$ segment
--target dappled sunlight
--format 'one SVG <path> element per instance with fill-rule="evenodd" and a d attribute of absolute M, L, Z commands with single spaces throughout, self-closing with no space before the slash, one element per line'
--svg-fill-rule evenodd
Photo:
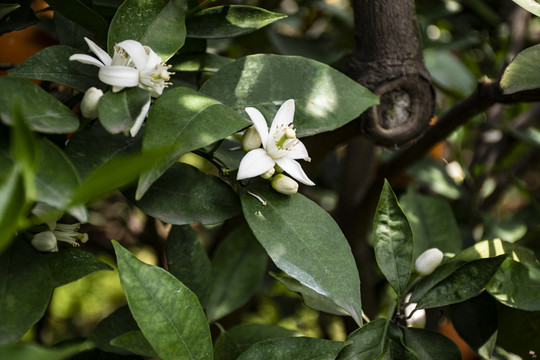
<path fill-rule="evenodd" d="M 304 110 L 308 116 L 317 117 L 329 117 L 336 110 L 339 105 L 336 98 L 326 96 L 325 94 L 332 94 L 336 93 L 337 89 L 332 78 L 327 71 L 320 70 L 311 80 L 312 82 L 310 94 L 307 96 Z"/>

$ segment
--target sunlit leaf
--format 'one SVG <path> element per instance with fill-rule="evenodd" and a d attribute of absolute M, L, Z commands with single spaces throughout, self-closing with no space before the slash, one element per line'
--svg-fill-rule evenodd
<path fill-rule="evenodd" d="M 536 59 L 540 56 L 540 45 L 535 45 L 520 52 L 506 68 L 501 79 L 500 85 L 506 95 L 521 91 L 535 89 L 540 87 L 540 76 Z M 536 3 L 536 7 L 540 9 L 540 4 Z M 528 1 L 531 3 L 534 1 Z"/>
<path fill-rule="evenodd" d="M 150 94 L 148 91 L 138 87 L 134 87 L 117 93 L 110 91 L 105 93 L 98 103 L 98 116 L 100 121 L 106 130 L 113 134 L 122 132 L 126 134 L 140 114 L 145 106 L 150 100 Z"/>
<path fill-rule="evenodd" d="M 287 359 L 304 360 L 321 360 L 334 359 L 342 348 L 348 343 L 305 337 L 290 337 L 288 338 L 282 338 L 266 340 L 254 344 L 239 356 L 237 360 Z"/>

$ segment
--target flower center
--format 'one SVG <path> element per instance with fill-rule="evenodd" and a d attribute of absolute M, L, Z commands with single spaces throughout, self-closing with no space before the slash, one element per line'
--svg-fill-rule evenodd
<path fill-rule="evenodd" d="M 295 129 L 294 129 L 292 124 L 290 124 L 282 133 L 281 137 L 276 143 L 277 148 L 280 149 L 289 150 L 296 142 L 296 140 L 297 142 Z"/>
<path fill-rule="evenodd" d="M 153 72 L 152 70 L 151 80 L 154 85 L 158 87 L 166 87 L 172 83 L 166 81 L 170 80 L 170 75 L 174 75 L 174 72 L 169 71 L 172 66 L 171 65 L 167 65 L 164 63 L 159 64 L 155 65 Z"/>

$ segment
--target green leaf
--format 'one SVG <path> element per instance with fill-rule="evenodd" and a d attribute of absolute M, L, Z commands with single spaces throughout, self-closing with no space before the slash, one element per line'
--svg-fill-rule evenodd
<path fill-rule="evenodd" d="M 60 13 L 67 18 L 80 25 L 86 29 L 92 32 L 100 38 L 105 39 L 107 35 L 108 27 L 108 23 L 103 17 L 79 0 L 46 0 L 52 6 L 54 10 Z"/>
<path fill-rule="evenodd" d="M 405 194 L 401 197 L 399 202 L 408 220 L 412 231 L 414 242 L 414 260 L 427 249 L 435 247 L 445 253 L 458 253 L 462 248 L 462 243 L 461 234 L 450 205 L 443 199 L 436 197 L 422 195 L 409 188 Z"/>
<path fill-rule="evenodd" d="M 505 254 L 512 258 L 513 260 L 531 264 L 537 264 L 538 262 L 535 253 L 531 249 L 512 243 L 498 239 L 488 240 L 481 241 L 459 253 L 454 259 L 470 261 L 485 258 L 494 257 Z"/>
<path fill-rule="evenodd" d="M 197 53 L 193 54 L 183 54 L 180 56 L 172 58 L 169 62 L 172 71 L 195 72 L 217 72 L 222 67 L 233 62 L 233 59 L 210 53 Z"/>
<path fill-rule="evenodd" d="M 230 135 L 252 124 L 231 109 L 211 98 L 197 91 L 183 87 L 177 87 L 163 93 L 152 106 L 144 132 L 143 143 L 143 151 L 148 151 L 157 147 L 173 146 L 174 150 L 166 157 L 165 161 L 160 162 L 150 171 L 141 176 L 137 189 L 136 198 L 140 199 L 154 181 L 162 175 L 176 160 L 179 156 L 193 150 L 209 145 Z"/>
<path fill-rule="evenodd" d="M 0 345 L 15 343 L 42 317 L 48 305 L 52 292 L 51 275 L 47 265 L 38 253 L 24 240 L 16 239 L 12 244 L 0 257 L 0 303 L 0 317 L 2 321 L 0 328 Z"/>
<path fill-rule="evenodd" d="M 335 359 L 342 348 L 348 344 L 347 342 L 342 342 L 312 338 L 302 337 L 291 337 L 287 338 L 282 338 L 266 340 L 256 343 L 239 356 L 238 360 L 288 359 L 303 360 L 322 360 Z"/>
<path fill-rule="evenodd" d="M 383 355 L 385 359 L 414 360 L 421 360 L 415 352 L 415 351 L 405 344 L 402 328 L 393 322 L 389 322 L 387 333 L 391 340 L 388 353 Z"/>
<path fill-rule="evenodd" d="M 300 194 L 288 196 L 275 192 L 268 182 L 251 181 L 249 188 L 239 188 L 244 216 L 257 239 L 263 246 L 278 268 L 312 290 L 326 297 L 351 315 L 361 325 L 360 281 L 357 268 L 349 244 L 336 223 L 329 214 L 313 202 Z M 266 201 L 265 206 L 247 191 L 260 197 Z"/>
<path fill-rule="evenodd" d="M 483 236 L 484 239 L 501 239 L 508 242 L 515 242 L 523 238 L 526 234 L 528 230 L 525 217 L 521 213 L 517 213 L 503 219 L 497 219 L 486 216 L 483 216 L 484 220 L 485 230 Z"/>
<path fill-rule="evenodd" d="M 176 162 L 158 180 L 151 185 L 143 198 L 135 203 L 139 208 L 149 215 L 170 224 L 181 225 L 199 222 L 206 224 L 216 224 L 240 214 L 241 210 L 237 194 L 224 182 L 217 177 L 206 173 L 190 165 Z M 132 199 L 135 195 L 135 189 L 130 189 L 125 193 Z"/>
<path fill-rule="evenodd" d="M 464 97 L 472 93 L 477 88 L 477 80 L 467 67 L 455 56 L 449 50 L 439 50 L 429 49 L 424 51 L 424 57 L 426 66 L 436 86 L 455 96 Z"/>
<path fill-rule="evenodd" d="M 72 359 L 72 356 L 80 352 L 88 349 L 88 345 L 85 343 L 51 347 L 45 347 L 31 343 L 22 343 L 18 344 L 0 346 L 0 358 L 12 360 L 28 360 L 32 359 L 47 360 L 57 360 Z"/>
<path fill-rule="evenodd" d="M 129 130 L 146 105 L 150 103 L 150 94 L 148 91 L 138 87 L 134 87 L 117 93 L 110 91 L 106 92 L 100 99 L 98 105 L 98 116 L 100 121 L 106 130 L 113 134 L 122 132 L 126 134 Z"/>
<path fill-rule="evenodd" d="M 300 295 L 304 303 L 308 306 L 314 309 L 338 315 L 349 315 L 346 311 L 340 307 L 334 304 L 331 300 L 303 285 L 295 279 L 288 276 L 274 273 L 269 273 L 284 285 L 287 289 Z"/>
<path fill-rule="evenodd" d="M 201 11 L 191 16 L 186 19 L 187 36 L 195 38 L 225 38 L 243 35 L 253 32 L 278 20 L 286 17 L 286 15 L 272 12 L 264 9 L 251 6 L 239 5 L 227 5 L 225 6 L 216 6 Z"/>
<path fill-rule="evenodd" d="M 396 197 L 388 182 L 385 180 L 376 211 L 373 226 L 375 256 L 379 267 L 390 284 L 399 296 L 403 296 L 407 287 L 414 265 L 414 248 L 413 235 L 407 219 L 400 207 Z"/>
<path fill-rule="evenodd" d="M 513 0 L 514 2 L 526 10 L 537 16 L 540 16 L 540 5 L 537 1 L 533 0 Z"/>
<path fill-rule="evenodd" d="M 19 220 L 25 216 L 26 204 L 26 194 L 24 180 L 20 168 L 14 165 L 10 165 L 0 176 L 0 230 L 0 254 L 10 242 L 18 229 Z"/>
<path fill-rule="evenodd" d="M 418 303 L 417 308 L 429 308 L 442 306 L 464 301 L 480 294 L 484 289 L 501 264 L 506 259 L 506 255 L 502 255 L 497 257 L 477 260 L 469 262 L 460 267 L 449 276 L 432 287 L 421 299 Z"/>
<path fill-rule="evenodd" d="M 240 354 L 238 347 L 230 335 L 220 327 L 221 332 L 218 338 L 216 339 L 214 347 L 214 360 L 236 360 Z"/>
<path fill-rule="evenodd" d="M 132 316 L 128 306 L 126 305 L 114 311 L 114 312 L 104 319 L 93 329 L 88 338 L 96 347 L 104 351 L 124 355 L 130 354 L 129 352 L 120 348 L 110 345 L 111 340 L 127 332 L 139 330 L 139 328 Z"/>
<path fill-rule="evenodd" d="M 246 303 L 260 287 L 267 267 L 267 254 L 257 241 L 247 226 L 243 226 L 232 231 L 217 248 L 212 259 L 212 272 L 213 276 L 212 289 L 207 304 L 207 316 L 209 321 L 213 322 L 232 312 Z"/>
<path fill-rule="evenodd" d="M 142 332 L 157 354 L 164 360 L 173 359 L 212 359 L 212 343 L 208 324 L 203 311 L 195 295 L 177 279 L 163 269 L 143 263 L 116 242 L 113 242 L 117 258 L 121 283 L 126 295 L 130 309 Z"/>
<path fill-rule="evenodd" d="M 42 254 L 43 257 L 49 268 L 52 278 L 52 287 L 58 287 L 70 283 L 97 271 L 106 270 L 113 270 L 113 268 L 100 260 L 90 253 L 79 249 L 69 248 L 57 252 Z"/>
<path fill-rule="evenodd" d="M 383 318 L 379 318 L 368 323 L 348 335 L 347 340 L 353 342 L 352 344 L 344 348 L 339 357 L 339 360 L 353 360 L 376 359 L 385 353 L 389 345 L 389 340 L 386 334 L 389 321 Z"/>
<path fill-rule="evenodd" d="M 227 333 L 237 346 L 241 354 L 243 352 L 256 343 L 265 340 L 301 336 L 298 332 L 274 325 L 268 324 L 261 324 L 254 323 L 250 324 L 244 324 L 238 325 L 228 330 Z"/>
<path fill-rule="evenodd" d="M 355 119 L 368 108 L 378 103 L 378 98 L 362 86 L 338 71 L 324 64 L 302 57 L 262 54 L 248 56 L 223 67 L 201 87 L 202 92 L 241 112 L 248 106 L 255 107 L 262 112 L 270 125 L 280 105 L 288 99 L 294 99 L 296 106 L 295 119 L 294 123 L 299 137 L 315 134 L 336 129 Z"/>
<path fill-rule="evenodd" d="M 518 262 L 510 258 L 504 261 L 487 286 L 486 289 L 492 296 L 500 302 L 510 307 L 530 311 L 540 311 L 540 299 L 538 295 L 540 292 L 540 265 L 527 263 Z"/>
<path fill-rule="evenodd" d="M 155 352 L 152 347 L 144 336 L 141 331 L 137 330 L 133 330 L 125 333 L 111 340 L 110 345 L 125 349 L 135 354 L 147 357 L 155 358 L 159 357 Z"/>
<path fill-rule="evenodd" d="M 8 76 L 42 80 L 54 82 L 68 86 L 81 92 L 85 92 L 88 88 L 93 87 L 104 89 L 105 85 L 98 80 L 98 68 L 95 66 L 84 64 L 77 61 L 70 61 L 69 57 L 74 54 L 81 53 L 80 50 L 64 45 L 57 45 L 48 47 L 35 54 L 13 69 L 8 71 Z"/>
<path fill-rule="evenodd" d="M 115 44 L 127 39 L 132 39 L 138 41 L 144 45 L 148 46 L 161 57 L 163 61 L 167 61 L 171 57 L 183 46 L 186 37 L 185 16 L 187 5 L 187 0 L 156 0 L 152 1 L 142 0 L 126 0 L 118 9 L 111 23 L 108 35 L 108 47 L 109 53 L 113 53 L 113 48 Z"/>
<path fill-rule="evenodd" d="M 20 4 L 13 3 L 15 4 L 0 4 L 0 19 L 2 18 L 9 13 L 19 8 L 20 6 Z"/>
<path fill-rule="evenodd" d="M 44 138 L 39 145 L 39 161 L 37 165 L 35 178 L 36 200 L 42 202 L 59 209 L 63 208 L 71 199 L 80 182 L 79 177 L 73 165 L 65 153 L 53 143 Z"/>
<path fill-rule="evenodd" d="M 432 273 L 427 276 L 421 278 L 419 282 L 416 285 L 410 299 L 410 302 L 416 303 L 432 288 L 438 283 L 448 277 L 454 272 L 467 263 L 467 261 L 462 259 L 458 259 L 455 257 L 449 261 L 437 267 Z"/>
<path fill-rule="evenodd" d="M 462 360 L 461 351 L 455 343 L 444 335 L 424 329 L 408 328 L 402 328 L 406 345 L 414 351 L 420 360 L 442 359 L 449 360 Z"/>
<path fill-rule="evenodd" d="M 192 291 L 196 294 L 202 306 L 205 307 L 211 290 L 212 278 L 212 272 L 211 263 L 204 248 L 201 240 L 196 232 L 187 224 L 182 226 L 172 226 L 166 242 L 166 247 L 167 261 L 169 272 L 177 278 Z"/>
<path fill-rule="evenodd" d="M 461 197 L 461 191 L 452 178 L 448 174 L 440 162 L 430 157 L 426 157 L 407 169 L 407 173 L 417 179 L 435 193 L 450 199 L 455 200 Z"/>
<path fill-rule="evenodd" d="M 12 105 L 16 97 L 18 100 L 18 105 L 22 116 L 29 127 L 35 131 L 52 134 L 59 134 L 68 133 L 76 130 L 79 125 L 79 120 L 70 110 L 55 98 L 35 84 L 28 80 L 9 77 L 0 77 L 0 119 L 10 125 L 14 122 L 11 116 Z"/>
<path fill-rule="evenodd" d="M 540 74 L 538 71 L 538 67 L 537 60 L 540 55 L 540 45 L 535 45 L 520 52 L 506 68 L 501 79 L 500 85 L 504 94 L 510 94 L 521 91 L 535 89 L 540 87 Z"/>

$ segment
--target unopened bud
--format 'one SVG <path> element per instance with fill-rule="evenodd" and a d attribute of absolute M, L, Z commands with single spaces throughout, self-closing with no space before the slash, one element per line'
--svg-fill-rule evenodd
<path fill-rule="evenodd" d="M 258 148 L 261 146 L 261 139 L 255 127 L 251 125 L 245 132 L 242 138 L 242 145 L 243 149 L 247 152 Z"/>
<path fill-rule="evenodd" d="M 443 257 L 443 253 L 439 249 L 435 248 L 432 248 L 427 250 L 420 255 L 418 257 L 415 262 L 415 270 L 419 275 L 424 276 L 431 274 L 439 265 L 442 261 Z"/>
<path fill-rule="evenodd" d="M 415 303 L 409 303 L 404 309 L 405 321 L 408 327 L 419 328 L 425 328 L 426 322 L 426 313 L 424 309 L 419 309 L 415 311 L 417 304 Z M 411 294 L 408 294 L 405 299 L 405 301 L 409 301 Z"/>
<path fill-rule="evenodd" d="M 85 118 L 93 120 L 97 118 L 98 114 L 98 103 L 103 94 L 102 90 L 98 89 L 94 87 L 90 87 L 86 92 L 82 100 L 80 107 L 82 116 Z"/>
<path fill-rule="evenodd" d="M 57 242 L 55 235 L 50 231 L 45 231 L 39 233 L 35 235 L 31 241 L 31 245 L 37 250 L 43 252 L 54 252 L 58 251 Z"/>
<path fill-rule="evenodd" d="M 270 179 L 275 173 L 275 168 L 273 167 L 266 172 L 260 175 L 263 179 Z"/>
<path fill-rule="evenodd" d="M 297 193 L 299 184 L 291 178 L 283 174 L 277 174 L 272 180 L 272 187 L 277 191 L 283 194 L 287 195 L 291 195 Z"/>

